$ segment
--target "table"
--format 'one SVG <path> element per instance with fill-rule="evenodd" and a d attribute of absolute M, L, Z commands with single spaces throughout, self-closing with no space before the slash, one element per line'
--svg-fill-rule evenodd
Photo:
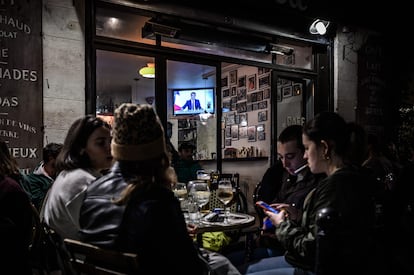
<path fill-rule="evenodd" d="M 200 222 L 197 226 L 195 230 L 195 234 L 198 234 L 206 232 L 227 231 L 236 230 L 248 227 L 255 224 L 255 216 L 243 213 L 229 213 L 228 219 L 228 223 L 220 222 L 208 222 L 202 218 Z M 188 215 L 185 213 L 186 220 L 189 224 Z M 223 215 L 225 214 L 220 214 Z"/>

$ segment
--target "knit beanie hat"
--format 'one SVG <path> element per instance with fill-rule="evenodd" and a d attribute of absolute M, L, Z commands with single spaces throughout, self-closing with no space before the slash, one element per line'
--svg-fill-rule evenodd
<path fill-rule="evenodd" d="M 124 103 L 116 109 L 114 115 L 114 122 L 112 132 L 112 140 L 111 147 L 113 157 L 118 160 L 134 161 L 138 161 L 156 158 L 167 152 L 166 148 L 163 128 L 159 119 L 152 107 L 146 104 L 140 104 Z"/>

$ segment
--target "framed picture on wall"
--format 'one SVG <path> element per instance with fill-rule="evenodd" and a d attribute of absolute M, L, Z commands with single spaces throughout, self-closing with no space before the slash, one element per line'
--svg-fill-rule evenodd
<path fill-rule="evenodd" d="M 221 79 L 221 86 L 223 87 L 227 87 L 228 85 L 228 76 L 225 76 L 225 77 Z"/>
<path fill-rule="evenodd" d="M 265 111 L 259 111 L 258 114 L 258 122 L 267 121 L 267 110 Z"/>
<path fill-rule="evenodd" d="M 266 99 L 270 98 L 270 88 L 265 88 L 263 91 L 263 99 Z"/>
<path fill-rule="evenodd" d="M 292 86 L 286 86 L 282 88 L 282 97 L 285 98 L 291 97 L 293 94 L 293 90 Z"/>
<path fill-rule="evenodd" d="M 235 124 L 231 126 L 231 139 L 234 140 L 238 140 L 239 138 L 239 125 Z"/>
<path fill-rule="evenodd" d="M 265 74 L 267 75 L 264 75 L 260 77 L 259 78 L 258 83 L 259 81 L 259 88 L 267 87 L 270 86 L 270 74 Z"/>
<path fill-rule="evenodd" d="M 236 86 L 241 87 L 245 87 L 246 85 L 246 75 L 239 77 L 238 80 L 238 85 Z"/>
<path fill-rule="evenodd" d="M 257 141 L 256 140 L 256 126 L 248 126 L 247 133 L 248 137 L 248 141 L 251 142 Z"/>
<path fill-rule="evenodd" d="M 302 84 L 300 83 L 295 83 L 293 86 L 293 93 L 296 97 L 296 95 L 301 95 L 302 93 Z"/>
<path fill-rule="evenodd" d="M 224 134 L 225 138 L 231 138 L 231 127 L 229 126 L 228 125 L 225 129 L 225 136 Z"/>
<path fill-rule="evenodd" d="M 230 139 L 225 139 L 225 146 L 228 147 L 232 145 L 232 140 Z"/>
<path fill-rule="evenodd" d="M 226 130 L 222 129 L 221 134 L 221 148 L 223 149 L 225 146 L 225 131 Z"/>
<path fill-rule="evenodd" d="M 247 88 L 249 92 L 252 91 L 256 90 L 256 74 L 254 74 L 247 77 Z"/>
<path fill-rule="evenodd" d="M 246 138 L 248 137 L 247 132 L 247 128 L 249 127 L 245 126 L 241 126 L 243 127 L 239 127 L 239 138 L 242 139 Z"/>
<path fill-rule="evenodd" d="M 229 75 L 230 81 L 229 80 L 230 84 L 230 85 L 234 85 L 237 84 L 237 70 L 232 70 L 234 71 L 230 71 Z"/>

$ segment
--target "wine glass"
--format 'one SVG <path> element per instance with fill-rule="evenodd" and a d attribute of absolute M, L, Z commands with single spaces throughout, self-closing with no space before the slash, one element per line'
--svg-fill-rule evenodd
<path fill-rule="evenodd" d="M 188 195 L 187 188 L 185 183 L 177 182 L 179 183 L 176 183 L 173 189 L 173 192 L 180 202 L 181 209 L 184 210 L 187 206 L 187 201 Z"/>
<path fill-rule="evenodd" d="M 224 223 L 229 223 L 228 220 L 228 213 L 227 209 L 228 207 L 231 203 L 233 199 L 233 187 L 231 181 L 227 179 L 224 179 L 219 181 L 217 192 L 217 198 L 223 203 L 224 207 L 224 211 L 225 215 L 224 219 Z"/>
<path fill-rule="evenodd" d="M 207 182 L 203 182 L 199 181 L 201 182 L 194 182 L 191 186 L 190 193 L 191 193 L 194 200 L 197 204 L 199 208 L 198 211 L 198 217 L 200 217 L 200 211 L 202 207 L 208 204 L 210 197 L 210 190 Z"/>

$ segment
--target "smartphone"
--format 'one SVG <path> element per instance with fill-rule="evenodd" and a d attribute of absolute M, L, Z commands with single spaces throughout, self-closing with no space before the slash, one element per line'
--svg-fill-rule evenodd
<path fill-rule="evenodd" d="M 262 201 L 258 201 L 257 200 L 256 205 L 264 209 L 272 212 L 277 214 L 278 212 L 279 214 L 279 210 L 277 210 L 273 208 L 269 205 L 266 203 Z"/>

